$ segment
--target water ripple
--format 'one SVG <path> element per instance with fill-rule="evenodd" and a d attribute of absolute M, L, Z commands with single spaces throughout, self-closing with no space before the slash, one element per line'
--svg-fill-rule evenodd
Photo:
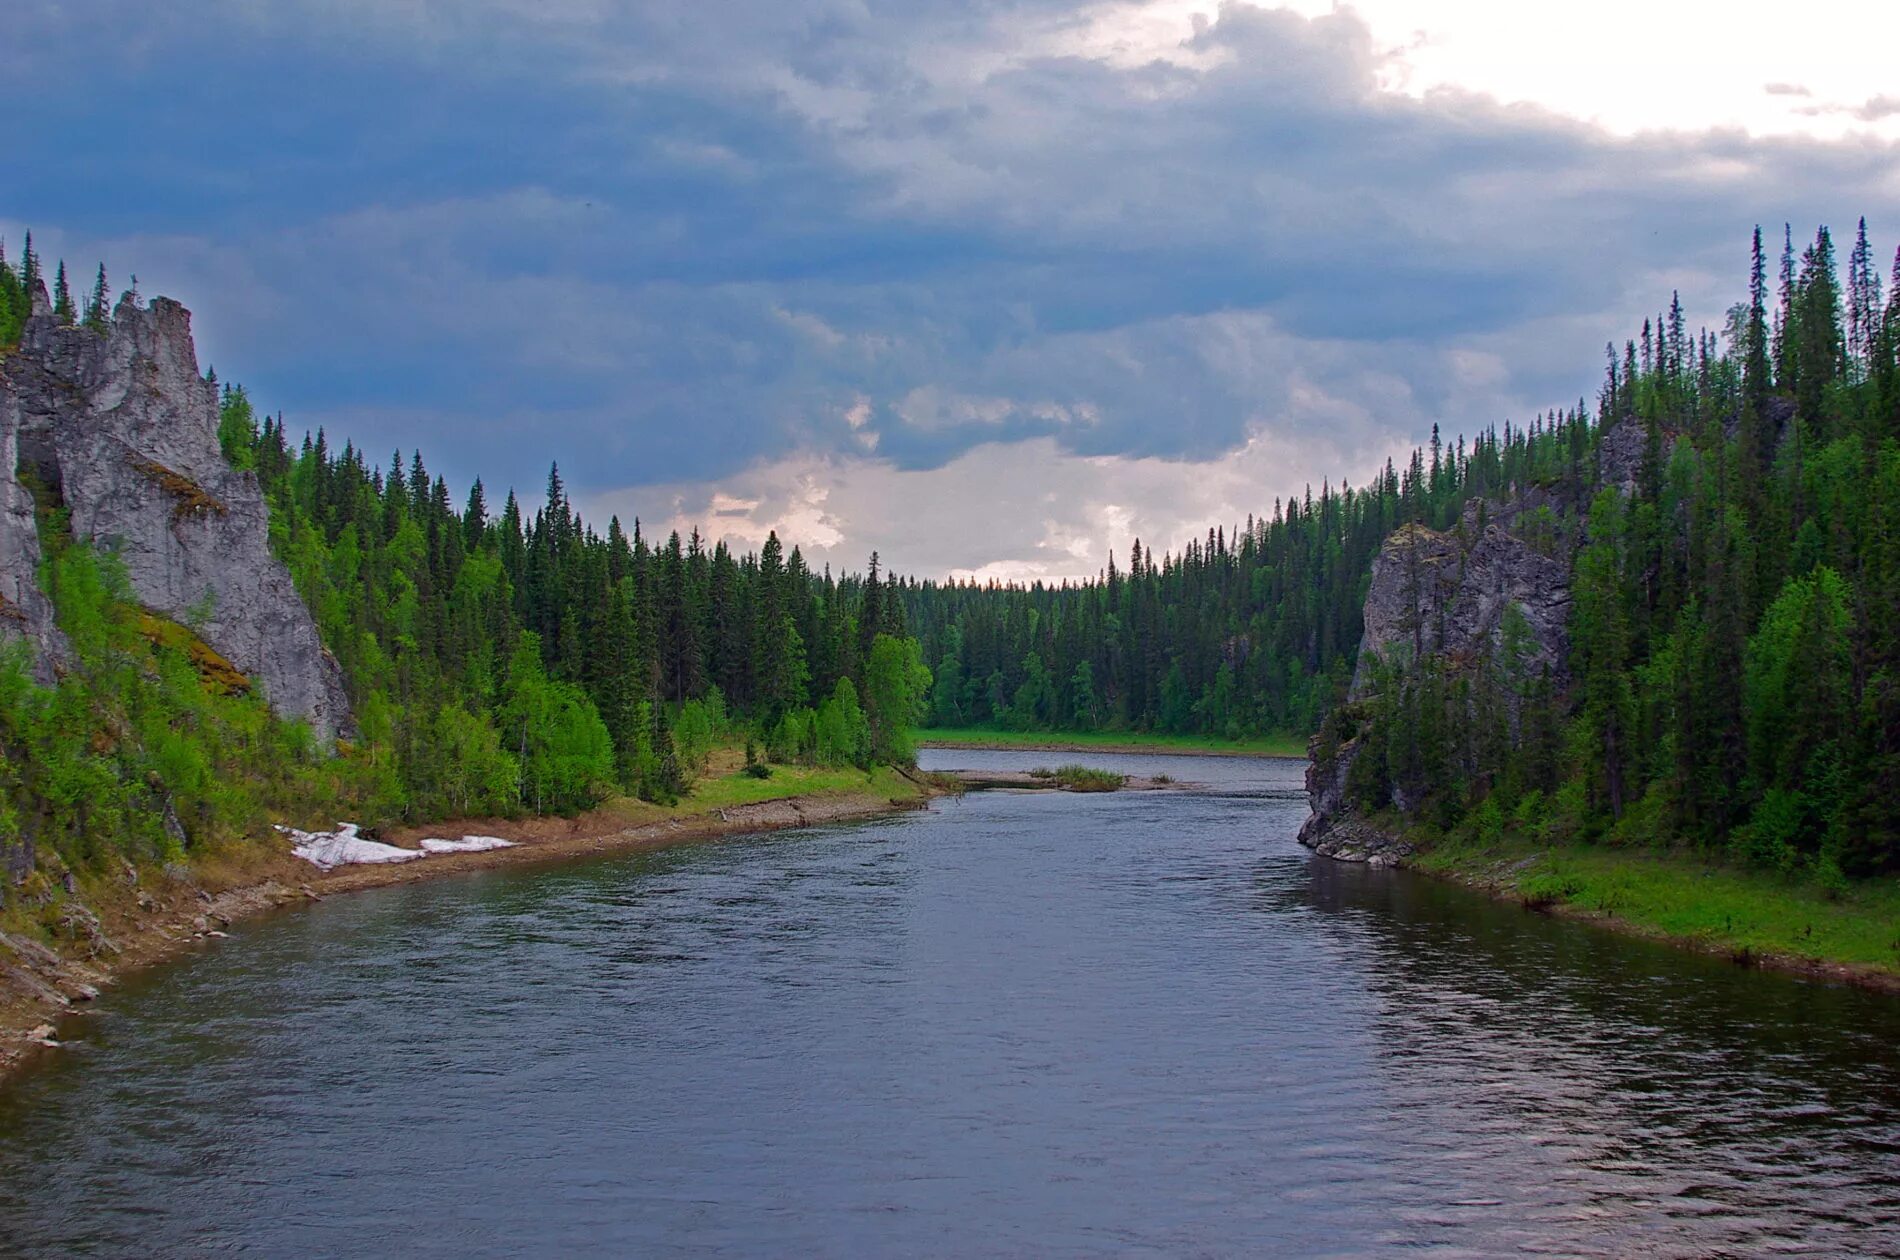
<path fill-rule="evenodd" d="M 976 795 L 927 815 L 529 872 L 496 873 L 362 894 L 247 927 L 222 949 L 136 980 L 104 1003 L 83 1049 L 0 1096 L 0 1252 L 119 1255 L 1316 1255 L 1900 1255 L 1900 1018 L 1891 1002 L 1760 975 L 1516 911 L 1404 875 L 1313 862 L 1291 842 L 1304 811 L 1294 762 L 1082 756 L 1100 765 L 1208 784 L 1207 790 L 1135 796 Z M 963 765 L 1021 766 L 1037 758 L 957 752 Z"/>

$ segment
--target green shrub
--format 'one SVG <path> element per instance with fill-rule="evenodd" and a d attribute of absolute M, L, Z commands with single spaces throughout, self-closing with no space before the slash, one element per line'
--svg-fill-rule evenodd
<path fill-rule="evenodd" d="M 1076 792 L 1106 792 L 1118 790 L 1125 782 L 1125 776 L 1117 773 L 1076 764 L 1058 766 L 1049 776 L 1064 789 Z"/>

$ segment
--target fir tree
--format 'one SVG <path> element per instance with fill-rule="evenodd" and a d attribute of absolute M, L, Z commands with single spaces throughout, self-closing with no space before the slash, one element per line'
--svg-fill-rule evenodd
<path fill-rule="evenodd" d="M 74 326 L 77 320 L 77 313 L 67 279 L 65 265 L 63 259 L 57 263 L 55 282 L 53 292 L 53 314 L 56 321 L 63 326 L 70 327 Z"/>
<path fill-rule="evenodd" d="M 111 311 L 107 275 L 104 265 L 100 262 L 91 294 L 86 304 L 83 323 L 86 327 L 103 335 L 110 330 Z"/>

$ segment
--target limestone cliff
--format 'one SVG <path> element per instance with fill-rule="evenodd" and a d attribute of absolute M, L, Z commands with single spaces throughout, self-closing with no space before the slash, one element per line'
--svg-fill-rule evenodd
<path fill-rule="evenodd" d="M 57 640 L 35 629 L 46 608 L 33 583 L 38 540 L 31 537 L 30 501 L 20 517 L 15 458 L 68 507 L 73 537 L 118 552 L 137 598 L 158 614 L 193 626 L 204 641 L 248 676 L 281 715 L 306 720 L 325 741 L 349 728 L 350 714 L 339 667 L 320 642 L 315 624 L 284 565 L 269 552 L 267 505 L 254 474 L 231 469 L 219 449 L 216 388 L 199 374 L 188 310 L 166 298 L 146 306 L 127 294 L 114 312 L 108 334 L 62 326 L 42 310 L 27 323 L 19 348 L 0 363 L 0 441 L 6 476 L 1 482 L 0 591 L 15 596 L 43 658 L 58 655 Z"/>
<path fill-rule="evenodd" d="M 14 398 L 0 385 L 0 641 L 25 637 L 31 645 L 34 672 L 42 683 L 52 680 L 52 661 L 64 652 L 64 641 L 55 627 L 51 604 L 38 585 L 37 578 L 41 557 L 33 497 L 17 478 L 19 414 Z"/>
<path fill-rule="evenodd" d="M 1300 834 L 1301 842 L 1326 855 L 1381 864 L 1397 860 L 1411 851 L 1401 838 L 1383 833 L 1355 814 L 1350 791 L 1380 661 L 1406 670 L 1431 659 L 1454 674 L 1472 670 L 1502 649 L 1508 610 L 1521 614 L 1518 667 L 1531 678 L 1545 674 L 1561 689 L 1567 677 L 1572 568 L 1584 503 L 1540 488 L 1503 502 L 1473 500 L 1454 529 L 1439 532 L 1413 523 L 1393 532 L 1375 559 L 1364 608 L 1364 630 L 1348 700 L 1327 719 L 1312 744 L 1307 786 L 1312 813 Z M 1597 485 L 1629 490 L 1642 463 L 1642 425 L 1627 420 L 1606 430 L 1600 439 Z M 1390 792 L 1401 811 L 1408 808 L 1402 790 Z M 1383 772 L 1367 766 L 1359 777 Z"/>
<path fill-rule="evenodd" d="M 1419 525 L 1405 525 L 1387 540 L 1374 562 L 1364 610 L 1364 629 L 1351 696 L 1363 698 L 1375 659 L 1417 662 L 1436 655 L 1462 667 L 1473 664 L 1487 651 L 1499 647 L 1506 610 L 1516 607 L 1531 631 L 1525 664 L 1534 671 L 1546 666 L 1561 672 L 1567 648 L 1571 577 L 1567 560 L 1544 554 L 1494 520 L 1479 526 L 1475 511 L 1468 511 L 1458 531 L 1438 532 Z"/>

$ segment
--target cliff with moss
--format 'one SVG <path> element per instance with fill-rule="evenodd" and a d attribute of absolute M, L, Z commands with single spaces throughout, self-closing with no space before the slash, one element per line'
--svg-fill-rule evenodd
<path fill-rule="evenodd" d="M 0 495 L 9 517 L 0 541 L 0 593 L 26 614 L 15 622 L 33 644 L 42 675 L 62 653 L 43 597 L 36 597 L 37 549 L 26 528 L 32 504 L 18 477 L 23 471 L 74 540 L 113 553 L 122 565 L 135 598 L 155 615 L 188 625 L 207 646 L 249 680 L 281 716 L 306 723 L 326 743 L 350 726 L 350 710 L 338 665 L 319 641 L 317 627 L 282 562 L 270 553 L 268 508 L 255 474 L 231 469 L 219 447 L 216 387 L 200 375 L 186 308 L 164 297 L 145 305 L 126 295 L 103 330 L 62 324 L 43 304 L 26 323 L 18 346 L 0 365 L 0 441 L 10 448 Z"/>

